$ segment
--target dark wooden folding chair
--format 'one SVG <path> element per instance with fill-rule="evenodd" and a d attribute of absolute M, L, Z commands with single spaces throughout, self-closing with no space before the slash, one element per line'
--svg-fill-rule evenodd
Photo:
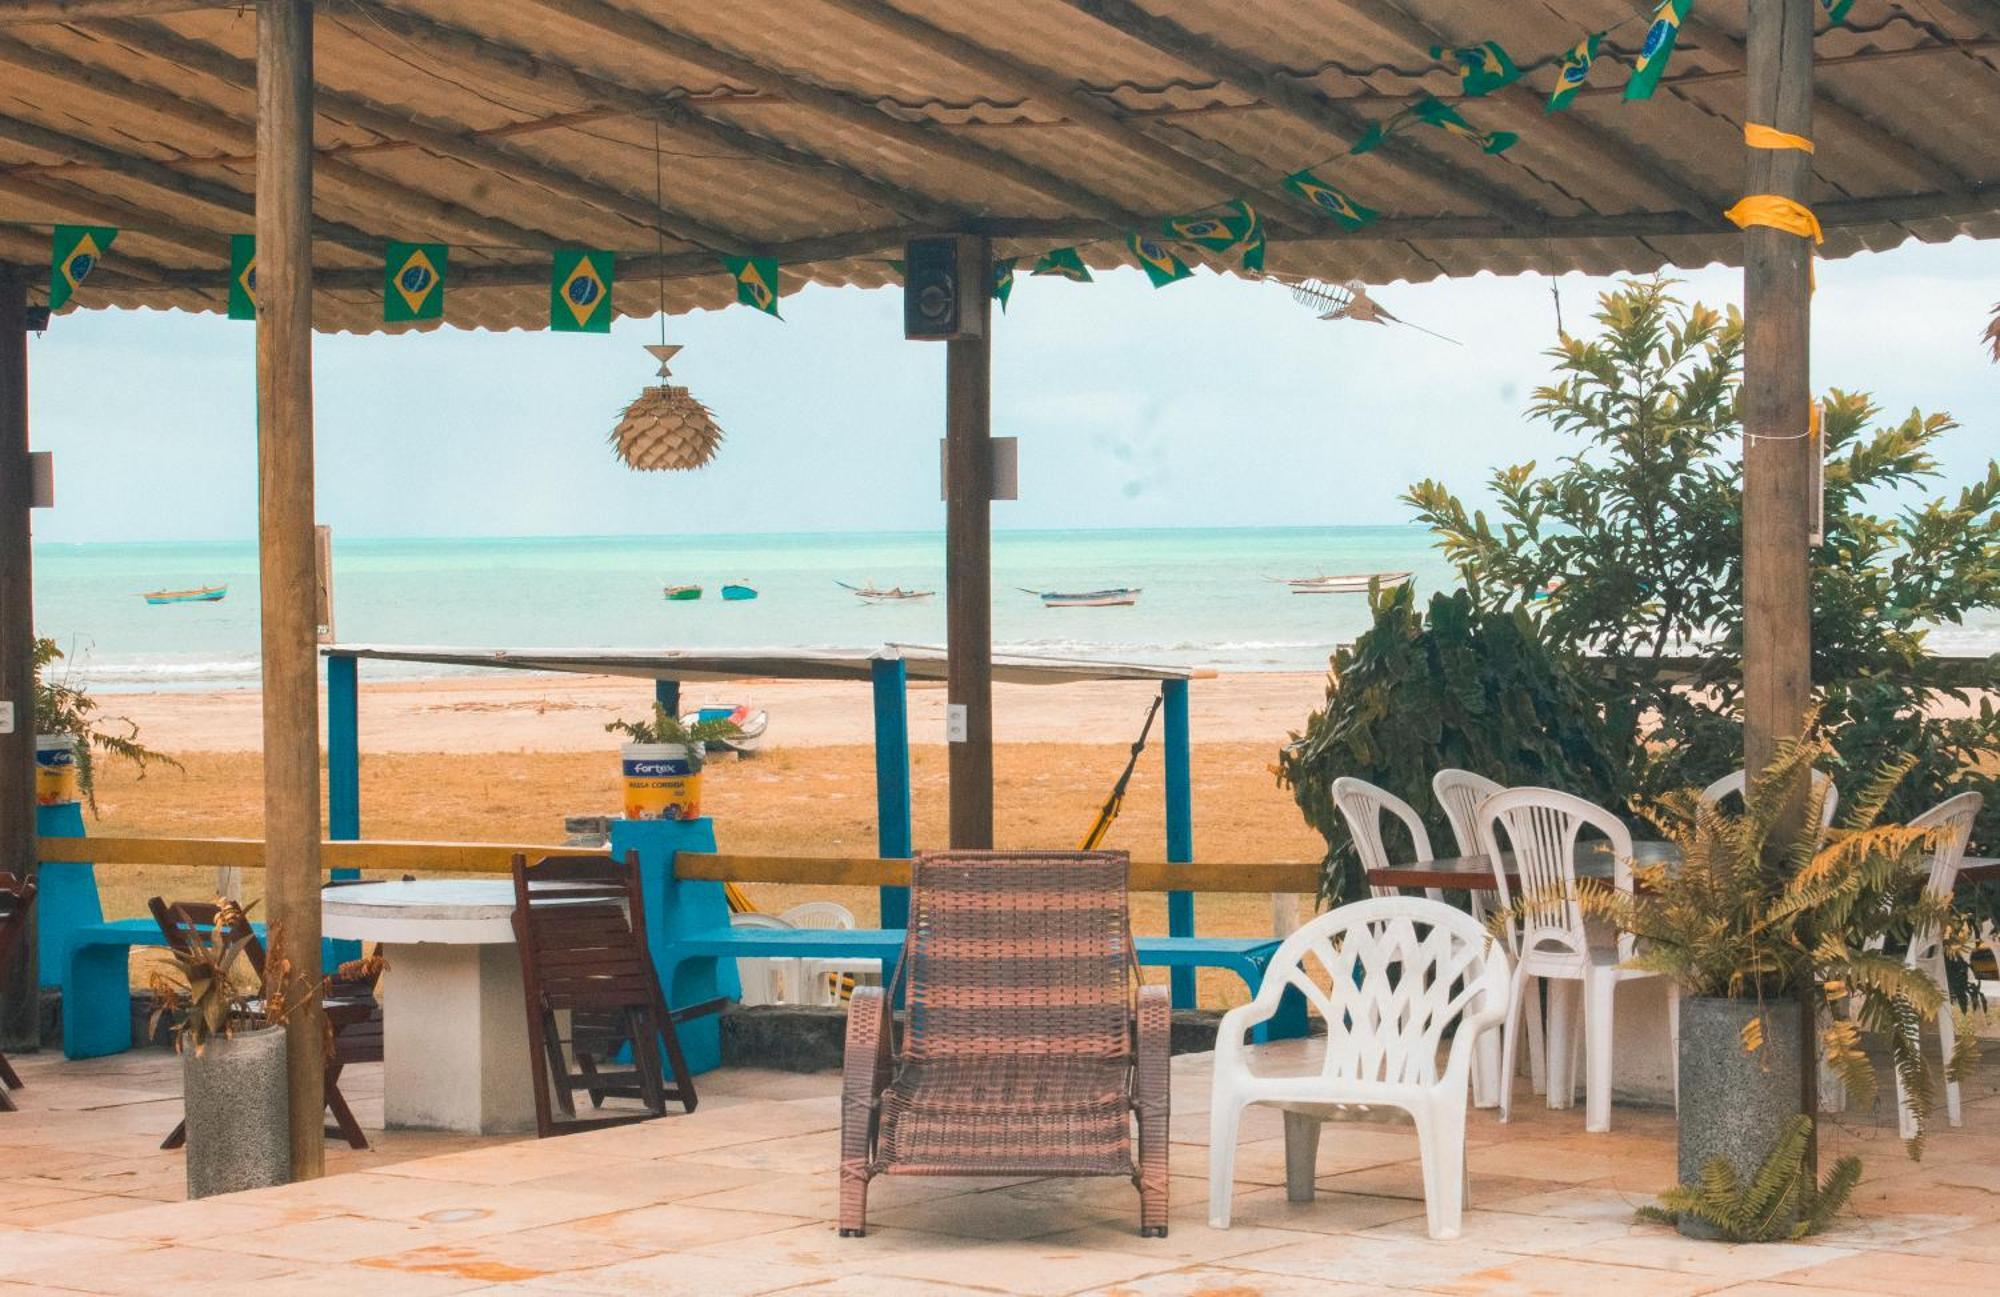
<path fill-rule="evenodd" d="M 30 918 L 37 889 L 35 879 L 21 878 L 9 873 L 0 873 L 0 972 L 4 972 L 18 943 L 24 938 Z M 7 1091 L 24 1088 L 24 1084 L 4 1054 L 0 1052 L 0 1111 L 15 1111 L 16 1105 Z"/>
<path fill-rule="evenodd" d="M 381 1037 L 373 976 L 355 979 L 332 979 L 321 1001 L 333 1039 L 322 1082 L 326 1106 L 334 1122 L 327 1134 L 342 1138 L 354 1149 L 368 1149 L 368 1140 L 337 1083 L 347 1063 L 381 1058 Z M 156 895 L 148 903 L 167 945 L 180 954 L 192 953 L 196 943 L 214 931 L 220 908 L 211 902 L 168 902 Z M 246 938 L 245 957 L 261 981 L 265 973 L 266 950 L 247 920 L 230 938 Z M 163 1140 L 162 1149 L 180 1148 L 186 1141 L 184 1120 Z"/>
<path fill-rule="evenodd" d="M 673 1012 L 665 1004 L 648 944 L 637 855 L 631 852 L 623 862 L 600 856 L 550 856 L 530 865 L 523 854 L 512 858 L 516 903 L 513 921 L 522 967 L 538 1133 L 543 1136 L 663 1116 L 669 1101 L 693 1112 L 698 1098 L 674 1028 L 676 1022 L 723 1007 L 719 1000 Z M 599 1109 L 607 1097 L 637 1098 L 645 1110 L 578 1119 L 573 1096 L 581 1089 Z M 563 1013 L 569 1014 L 569 1036 L 562 1033 Z"/>

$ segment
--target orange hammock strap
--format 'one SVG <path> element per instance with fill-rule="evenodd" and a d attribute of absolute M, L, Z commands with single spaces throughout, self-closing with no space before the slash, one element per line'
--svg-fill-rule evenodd
<path fill-rule="evenodd" d="M 1771 194 L 1748 195 L 1724 213 L 1725 217 L 1742 229 L 1753 225 L 1774 228 L 1811 240 L 1815 245 L 1823 242 L 1823 232 L 1816 216 L 1807 206 L 1787 197 Z"/>
<path fill-rule="evenodd" d="M 1748 146 L 1763 149 L 1790 149 L 1812 154 L 1816 151 L 1813 141 L 1806 137 L 1782 131 L 1764 124 L 1749 122 L 1744 125 L 1744 139 Z"/>

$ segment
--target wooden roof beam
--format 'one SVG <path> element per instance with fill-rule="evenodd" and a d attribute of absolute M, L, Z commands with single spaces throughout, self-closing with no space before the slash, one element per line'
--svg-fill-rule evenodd
<path fill-rule="evenodd" d="M 458 58 L 475 67 L 496 71 L 535 85 L 539 91 L 614 108 L 634 116 L 655 119 L 689 137 L 761 160 L 799 169 L 845 194 L 893 212 L 950 229 L 966 214 L 953 205 L 805 149 L 749 131 L 730 122 L 701 113 L 678 98 L 569 68 L 504 42 L 380 3 L 344 0 L 349 6 L 366 12 L 366 20 L 431 51 Z"/>
<path fill-rule="evenodd" d="M 1119 203 L 1085 186 L 1014 156 L 961 138 L 939 127 L 893 116 L 878 106 L 678 32 L 632 12 L 591 0 L 528 0 L 538 6 L 573 19 L 617 40 L 643 45 L 760 90 L 788 98 L 799 105 L 900 144 L 983 172 L 1095 215 L 1133 227 L 1142 219 Z"/>
<path fill-rule="evenodd" d="M 358 195 L 390 215 L 429 225 L 441 234 L 467 242 L 514 248 L 556 248 L 563 243 L 552 235 L 493 218 L 369 172 L 351 162 L 322 156 L 316 163 L 316 180 Z M 221 110 L 44 49 L 0 35 L 0 63 L 50 75 L 166 119 L 232 141 L 230 147 L 255 154 L 254 126 Z"/>
<path fill-rule="evenodd" d="M 1358 112 L 1305 89 L 1278 68 L 1224 46 L 1126 0 L 1068 0 L 1071 4 L 1107 25 L 1203 73 L 1229 82 L 1345 146 L 1361 138 L 1371 123 Z M 1469 194 L 1490 211 L 1521 223 L 1539 222 L 1545 217 L 1532 203 L 1505 188 L 1485 181 L 1401 138 L 1386 139 L 1374 156 L 1447 189 Z"/>
<path fill-rule="evenodd" d="M 227 9 L 244 10 L 254 8 L 254 0 L 0 0 L 0 25 L 63 24 L 163 15 L 205 9 Z"/>
<path fill-rule="evenodd" d="M 106 224 L 124 230 L 143 232 L 147 237 L 173 245 L 193 255 L 220 262 L 227 256 L 227 238 L 211 231 L 185 225 L 99 194 L 42 179 L 0 173 L 0 191 L 36 204 L 51 216 L 60 215 L 71 221 Z"/>

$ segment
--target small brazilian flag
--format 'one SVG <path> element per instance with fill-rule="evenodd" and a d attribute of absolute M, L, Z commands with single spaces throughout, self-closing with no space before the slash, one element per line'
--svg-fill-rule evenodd
<path fill-rule="evenodd" d="M 92 271 L 100 258 L 111 246 L 119 231 L 111 227 L 56 225 L 53 230 L 51 273 L 48 305 L 52 311 L 63 307 Z"/>
<path fill-rule="evenodd" d="M 562 248 L 554 254 L 552 275 L 549 326 L 552 331 L 568 332 L 609 333 L 612 321 L 612 292 L 616 256 L 612 252 Z"/>
<path fill-rule="evenodd" d="M 1652 96 L 1673 52 L 1681 24 L 1695 0 L 1660 0 L 1634 64 L 1634 70 L 1626 86 L 1624 96 L 1625 100 L 1645 100 Z"/>
<path fill-rule="evenodd" d="M 1476 46 L 1464 47 L 1431 46 L 1430 56 L 1451 66 L 1461 80 L 1463 94 L 1469 97 L 1483 96 L 1512 83 L 1522 75 L 1520 71 L 1499 43 L 1489 41 Z"/>
<path fill-rule="evenodd" d="M 1037 259 L 1030 273 L 1036 276 L 1058 276 L 1077 282 L 1092 283 L 1092 275 L 1074 246 L 1054 249 Z"/>
<path fill-rule="evenodd" d="M 1545 112 L 1555 112 L 1565 109 L 1586 83 L 1604 33 L 1598 32 L 1587 36 L 1562 55 L 1559 61 L 1556 86 L 1545 106 Z"/>
<path fill-rule="evenodd" d="M 1303 197 L 1344 229 L 1359 230 L 1377 218 L 1377 212 L 1359 204 L 1343 191 L 1313 175 L 1310 170 L 1301 170 L 1286 177 L 1284 183 L 1287 188 Z"/>
<path fill-rule="evenodd" d="M 724 255 L 721 259 L 735 281 L 737 301 L 779 318 L 778 303 L 778 261 L 774 258 L 736 257 Z"/>
<path fill-rule="evenodd" d="M 1437 127 L 1474 143 L 1485 153 L 1495 155 L 1503 153 L 1518 141 L 1518 135 L 1503 131 L 1483 132 L 1476 129 L 1450 105 L 1432 96 L 1426 96 L 1410 110 L 1415 120 Z"/>
<path fill-rule="evenodd" d="M 1140 232 L 1128 234 L 1127 243 L 1129 249 L 1137 259 L 1152 285 L 1156 288 L 1190 277 L 1193 272 L 1171 249 Z"/>
<path fill-rule="evenodd" d="M 445 244 L 390 242 L 385 259 L 384 321 L 390 323 L 442 318 L 444 309 L 445 280 L 448 269 L 448 250 Z"/>
<path fill-rule="evenodd" d="M 256 316 L 256 255 L 254 234 L 236 234 L 231 236 L 227 318 L 234 320 L 254 320 Z"/>
<path fill-rule="evenodd" d="M 996 259 L 993 265 L 992 297 L 998 301 L 1004 314 L 1014 285 L 1015 273 L 1019 258 Z"/>
<path fill-rule="evenodd" d="M 1844 23 L 1848 12 L 1854 0 L 1821 0 L 1831 23 L 1838 25 Z"/>
<path fill-rule="evenodd" d="M 1244 264 L 1247 269 L 1261 270 L 1265 243 L 1261 219 L 1253 207 L 1241 199 L 1231 199 L 1220 214 L 1200 214 L 1167 218 L 1161 227 L 1167 238 L 1197 246 L 1210 251 L 1225 252 L 1242 247 Z"/>

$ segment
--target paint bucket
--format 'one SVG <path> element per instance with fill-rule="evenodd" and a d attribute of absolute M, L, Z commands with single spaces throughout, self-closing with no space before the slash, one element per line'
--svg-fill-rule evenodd
<path fill-rule="evenodd" d="M 36 804 L 46 806 L 80 802 L 81 798 L 75 739 L 68 735 L 38 735 L 36 739 L 35 771 Z"/>
<path fill-rule="evenodd" d="M 700 816 L 700 745 L 664 744 L 634 744 L 621 746 L 624 816 L 629 820 L 692 820 Z"/>

